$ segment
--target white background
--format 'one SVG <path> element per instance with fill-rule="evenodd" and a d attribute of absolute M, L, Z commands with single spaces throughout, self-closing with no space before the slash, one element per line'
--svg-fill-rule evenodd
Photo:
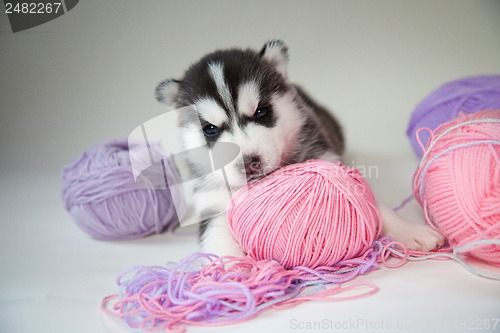
<path fill-rule="evenodd" d="M 410 180 L 417 162 L 405 133 L 410 114 L 418 102 L 444 82 L 472 75 L 500 73 L 500 1 L 123 1 L 82 1 L 72 11 L 55 20 L 25 32 L 11 33 L 5 13 L 0 16 L 0 332 L 106 332 L 120 329 L 118 325 L 101 318 L 98 307 L 101 297 L 117 292 L 113 281 L 121 271 L 134 264 L 159 264 L 180 259 L 197 250 L 195 239 L 179 239 L 165 234 L 129 242 L 104 242 L 91 239 L 74 225 L 61 204 L 59 179 L 61 168 L 92 145 L 127 136 L 137 125 L 165 111 L 153 98 L 154 87 L 164 78 L 180 76 L 186 68 L 204 54 L 215 49 L 235 46 L 259 48 L 269 39 L 280 38 L 288 44 L 290 53 L 289 78 L 302 86 L 319 102 L 332 110 L 344 125 L 349 153 L 345 160 L 346 165 L 376 167 L 378 172 L 367 177 L 376 194 L 394 207 L 411 192 Z M 192 331 L 244 331 L 307 332 L 298 323 L 333 320 L 332 326 L 322 328 L 327 332 L 342 324 L 346 331 L 381 331 L 381 322 L 391 322 L 392 331 L 414 331 L 428 321 L 432 331 L 449 322 L 500 318 L 500 289 L 498 283 L 471 275 L 454 262 L 427 262 L 409 264 L 396 270 L 384 268 L 363 277 L 378 284 L 380 290 L 375 296 L 351 302 L 311 302 L 286 311 L 271 311 L 247 323 L 227 327 L 206 329 L 192 328 Z M 404 213 L 414 221 L 423 223 L 417 206 L 413 203 Z M 361 325 L 348 326 L 354 321 Z"/>

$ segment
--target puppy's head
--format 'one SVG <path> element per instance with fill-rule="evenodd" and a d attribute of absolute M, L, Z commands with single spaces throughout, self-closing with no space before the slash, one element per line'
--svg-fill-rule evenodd
<path fill-rule="evenodd" d="M 304 117 L 296 98 L 296 89 L 288 83 L 287 76 L 288 53 L 286 45 L 281 41 L 267 42 L 260 51 L 234 49 L 218 51 L 208 54 L 190 67 L 180 80 L 169 79 L 161 83 L 156 90 L 156 98 L 170 109 L 174 109 L 193 105 L 198 119 L 187 116 L 180 119 L 183 143 L 186 149 L 207 145 L 211 147 L 220 142 L 228 142 L 236 144 L 240 149 L 241 157 L 226 169 L 233 186 L 240 186 L 248 182 L 262 177 L 287 163 L 296 149 L 298 134 L 304 122 Z M 190 163 L 196 168 L 196 161 Z"/>

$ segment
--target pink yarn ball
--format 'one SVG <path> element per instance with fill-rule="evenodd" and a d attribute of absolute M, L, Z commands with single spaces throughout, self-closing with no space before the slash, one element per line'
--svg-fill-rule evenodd
<path fill-rule="evenodd" d="M 473 243 L 478 245 L 471 248 L 466 253 L 492 264 L 500 265 L 500 244 L 481 244 L 481 241 L 492 240 L 500 240 L 500 110 L 490 110 L 467 115 L 462 113 L 456 118 L 438 127 L 431 135 L 431 139 L 419 167 L 414 176 L 414 192 L 415 196 L 426 212 L 429 223 L 440 231 L 448 240 L 451 246 L 455 248 Z"/>
<path fill-rule="evenodd" d="M 275 260 L 288 269 L 298 266 L 314 268 L 325 265 L 330 266 L 342 260 L 355 258 L 364 254 L 378 237 L 381 229 L 380 217 L 376 207 L 374 197 L 368 184 L 357 169 L 346 167 L 341 164 L 315 160 L 290 165 L 278 170 L 257 182 L 239 190 L 235 195 L 228 210 L 228 222 L 235 238 L 249 256 L 257 260 Z"/>

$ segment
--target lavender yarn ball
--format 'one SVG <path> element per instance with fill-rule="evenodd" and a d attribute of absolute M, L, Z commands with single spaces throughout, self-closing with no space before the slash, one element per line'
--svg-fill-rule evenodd
<path fill-rule="evenodd" d="M 440 125 L 445 123 L 457 117 L 459 112 L 463 112 L 469 114 L 485 110 L 500 109 L 500 75 L 481 76 L 469 77 L 447 83 L 440 87 L 425 98 L 415 109 L 412 114 L 409 125 L 407 129 L 407 134 L 415 151 L 420 159 L 423 155 L 423 151 L 417 140 L 416 133 L 419 128 L 426 127 L 432 130 L 436 129 Z M 429 140 L 429 133 L 422 131 L 419 135 L 421 141 L 425 148 Z"/>
<path fill-rule="evenodd" d="M 179 224 L 178 218 L 171 193 L 168 188 L 149 188 L 135 182 L 129 156 L 129 148 L 127 140 L 117 140 L 105 144 L 97 145 L 84 152 L 79 158 L 64 168 L 62 172 L 62 198 L 66 209 L 78 227 L 94 238 L 104 240 L 124 240 L 141 238 L 151 234 L 174 230 Z M 172 160 L 167 158 L 163 160 L 166 179 L 178 179 L 179 175 L 176 167 Z"/>

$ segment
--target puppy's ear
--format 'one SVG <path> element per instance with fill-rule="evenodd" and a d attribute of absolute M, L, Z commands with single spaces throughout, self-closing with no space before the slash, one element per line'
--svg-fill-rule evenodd
<path fill-rule="evenodd" d="M 288 53 L 288 47 L 283 41 L 279 40 L 272 40 L 265 44 L 260 53 L 261 57 L 273 65 L 274 65 L 278 72 L 285 78 L 287 77 Z"/>
<path fill-rule="evenodd" d="M 165 105 L 170 109 L 175 109 L 177 106 L 177 101 L 179 86 L 180 81 L 173 79 L 167 79 L 158 85 L 155 90 L 155 96 L 157 100 L 161 103 Z"/>

